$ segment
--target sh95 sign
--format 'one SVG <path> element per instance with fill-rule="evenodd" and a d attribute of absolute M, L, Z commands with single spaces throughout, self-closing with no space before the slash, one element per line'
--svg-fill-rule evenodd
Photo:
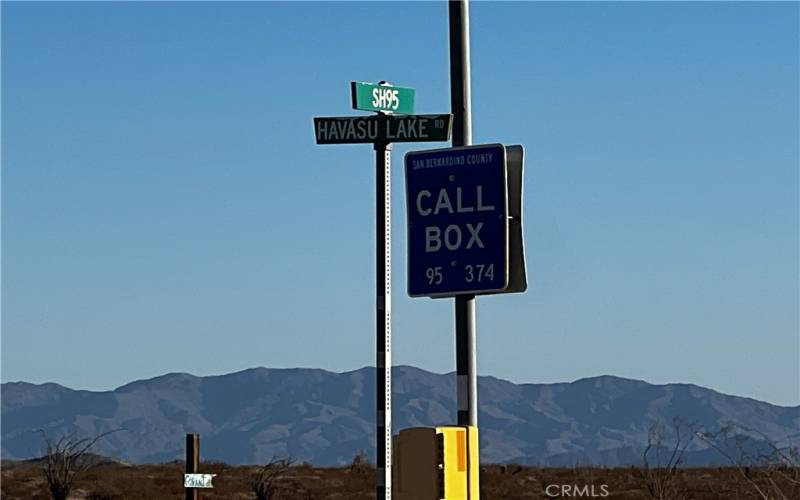
<path fill-rule="evenodd" d="M 461 294 L 476 294 L 502 291 L 508 286 L 508 220 L 506 166 L 506 152 L 504 146 L 498 144 L 413 152 L 405 156 L 408 227 L 408 292 L 410 296 L 446 297 Z"/>
<path fill-rule="evenodd" d="M 387 113 L 412 114 L 414 110 L 415 91 L 413 88 L 393 86 L 385 83 L 379 84 L 360 82 L 351 82 L 351 92 L 353 109 L 372 111 L 381 111 Z"/>

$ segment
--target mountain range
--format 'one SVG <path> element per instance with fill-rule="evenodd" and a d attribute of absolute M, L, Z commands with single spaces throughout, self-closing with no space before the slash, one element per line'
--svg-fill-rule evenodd
<path fill-rule="evenodd" d="M 375 368 L 365 368 L 343 373 L 304 368 L 288 369 L 255 368 L 225 375 L 200 377 L 184 373 L 174 373 L 129 383 L 112 391 L 97 392 L 70 389 L 54 383 L 36 384 L 17 382 L 2 383 L 0 395 L 1 448 L 4 459 L 26 459 L 42 455 L 44 436 L 54 439 L 72 432 L 79 439 L 121 428 L 99 440 L 92 451 L 136 463 L 164 462 L 184 458 L 185 433 L 200 432 L 202 458 L 236 464 L 262 463 L 275 456 L 286 456 L 322 466 L 348 464 L 360 449 L 374 459 Z M 479 403 L 480 453 L 483 462 L 571 466 L 577 463 L 611 466 L 640 464 L 653 429 L 662 429 L 665 449 L 676 441 L 670 430 L 676 421 L 687 431 L 715 431 L 730 423 L 756 443 L 781 446 L 800 444 L 800 407 L 782 407 L 689 384 L 654 385 L 641 381 L 609 376 L 586 378 L 567 383 L 519 384 L 487 376 L 479 378 Z M 393 368 L 393 431 L 415 426 L 448 425 L 456 423 L 455 374 L 437 374 L 408 366 Z M 687 465 L 725 464 L 725 458 L 705 440 L 693 439 L 685 451 Z"/>

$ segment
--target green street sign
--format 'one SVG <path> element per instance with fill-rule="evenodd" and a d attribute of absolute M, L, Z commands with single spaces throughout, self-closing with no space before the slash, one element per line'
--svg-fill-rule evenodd
<path fill-rule="evenodd" d="M 360 82 L 351 82 L 351 93 L 353 109 L 410 115 L 414 112 L 415 89 L 406 87 L 398 87 L 387 84 L 379 84 Z"/>
<path fill-rule="evenodd" d="M 452 127 L 452 114 L 439 114 L 435 115 L 382 115 L 331 117 L 314 117 L 315 136 L 317 144 L 391 143 L 400 142 L 443 142 L 449 140 Z"/>

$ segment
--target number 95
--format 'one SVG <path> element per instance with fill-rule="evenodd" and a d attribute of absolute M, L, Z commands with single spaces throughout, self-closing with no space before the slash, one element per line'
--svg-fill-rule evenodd
<path fill-rule="evenodd" d="M 428 284 L 435 284 L 437 285 L 442 283 L 443 277 L 440 266 L 435 267 L 426 269 L 426 276 L 428 279 Z"/>

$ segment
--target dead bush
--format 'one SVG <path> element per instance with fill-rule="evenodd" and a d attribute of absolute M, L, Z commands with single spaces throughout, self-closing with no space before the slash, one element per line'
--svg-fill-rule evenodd
<path fill-rule="evenodd" d="M 372 471 L 372 466 L 369 461 L 368 456 L 364 449 L 359 449 L 354 456 L 351 463 L 348 468 L 349 471 L 357 473 L 366 473 Z"/>
<path fill-rule="evenodd" d="M 680 472 L 678 468 L 683 464 L 685 451 L 695 437 L 695 432 L 692 425 L 676 417 L 673 421 L 672 430 L 674 441 L 674 446 L 667 446 L 665 441 L 667 432 L 664 426 L 659 423 L 654 424 L 649 428 L 647 445 L 643 453 L 643 474 L 648 494 L 652 498 L 656 500 L 681 500 L 686 497 L 681 491 L 679 483 Z"/>
<path fill-rule="evenodd" d="M 727 423 L 715 432 L 699 432 L 696 436 L 727 459 L 737 472 L 739 479 L 762 500 L 788 500 L 800 497 L 800 448 L 791 445 L 780 446 L 762 432 L 734 423 Z M 730 448 L 730 442 L 734 443 L 735 451 Z"/>
<path fill-rule="evenodd" d="M 96 465 L 96 458 L 90 454 L 90 450 L 98 440 L 118 430 L 114 430 L 100 434 L 92 438 L 77 439 L 74 433 L 63 436 L 57 440 L 50 439 L 44 431 L 40 429 L 45 445 L 45 454 L 43 464 L 43 470 L 52 500 L 66 500 L 74 486 L 76 479 L 90 468 Z"/>
<path fill-rule="evenodd" d="M 251 490 L 255 495 L 257 500 L 277 500 L 283 498 L 288 499 L 293 492 L 292 483 L 294 482 L 286 476 L 294 461 L 288 457 L 282 457 L 278 458 L 274 457 L 271 461 L 259 468 L 255 478 L 251 481 Z"/>

